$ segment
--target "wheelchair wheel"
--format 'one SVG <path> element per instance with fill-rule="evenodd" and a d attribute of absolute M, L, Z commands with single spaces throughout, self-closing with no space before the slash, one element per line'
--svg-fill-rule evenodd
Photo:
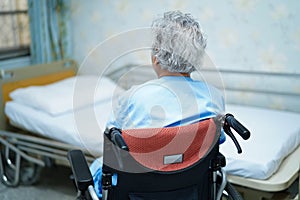
<path fill-rule="evenodd" d="M 222 200 L 243 200 L 242 196 L 239 193 L 234 187 L 231 183 L 227 182 L 225 189 L 225 192 L 223 192 Z"/>

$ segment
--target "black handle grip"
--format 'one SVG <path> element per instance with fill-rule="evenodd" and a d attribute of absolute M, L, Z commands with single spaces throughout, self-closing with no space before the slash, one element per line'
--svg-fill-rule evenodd
<path fill-rule="evenodd" d="M 250 138 L 250 131 L 245 127 L 237 120 L 236 120 L 232 114 L 226 114 L 225 119 L 225 123 L 229 123 L 227 124 L 234 129 L 244 140 L 246 140 Z"/>
<path fill-rule="evenodd" d="M 120 132 L 121 131 L 117 129 L 113 129 L 111 132 L 111 139 L 113 143 L 117 145 L 117 146 L 123 150 L 129 151 L 129 149 Z"/>

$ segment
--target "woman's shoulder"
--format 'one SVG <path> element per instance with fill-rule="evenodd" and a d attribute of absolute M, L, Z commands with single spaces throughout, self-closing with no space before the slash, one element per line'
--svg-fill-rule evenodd
<path fill-rule="evenodd" d="M 134 85 L 132 86 L 127 90 L 123 93 L 122 98 L 128 99 L 136 94 L 149 93 L 154 89 L 152 88 L 161 87 L 161 81 L 158 80 L 160 79 L 153 79 L 155 80 L 151 80 L 138 85 Z"/>
<path fill-rule="evenodd" d="M 152 79 L 154 80 L 150 80 L 145 82 L 138 85 L 134 85 L 127 91 L 130 92 L 138 90 L 143 89 L 144 89 L 152 87 L 155 87 L 163 85 L 164 81 L 163 81 L 159 79 Z"/>

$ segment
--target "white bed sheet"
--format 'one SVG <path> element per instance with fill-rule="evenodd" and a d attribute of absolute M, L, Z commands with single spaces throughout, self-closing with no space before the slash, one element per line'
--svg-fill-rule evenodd
<path fill-rule="evenodd" d="M 249 140 L 243 141 L 236 133 L 236 136 L 243 150 L 243 154 L 238 154 L 232 141 L 228 136 L 226 142 L 220 146 L 220 150 L 224 155 L 226 157 L 227 165 L 225 169 L 229 174 L 256 179 L 267 179 L 278 169 L 283 159 L 300 145 L 300 113 L 296 113 L 266 109 L 252 107 L 233 105 L 227 105 L 226 112 L 232 113 L 236 118 L 250 130 L 251 136 Z M 300 159 L 296 162 L 300 163 Z"/>
<path fill-rule="evenodd" d="M 111 101 L 102 102 L 93 106 L 86 107 L 75 112 L 69 112 L 62 115 L 52 116 L 46 113 L 25 105 L 12 101 L 6 103 L 5 112 L 13 126 L 56 140 L 69 144 L 84 148 L 95 154 L 95 156 L 101 155 L 103 150 L 103 136 L 102 136 L 104 129 L 112 108 Z"/>

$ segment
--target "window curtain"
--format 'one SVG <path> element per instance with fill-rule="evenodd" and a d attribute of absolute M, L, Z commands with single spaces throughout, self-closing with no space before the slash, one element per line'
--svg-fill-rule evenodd
<path fill-rule="evenodd" d="M 57 60 L 65 59 L 66 58 L 70 58 L 71 52 L 71 42 L 70 19 L 70 0 L 28 0 L 28 10 L 30 21 L 31 47 L 30 46 L 31 56 L 31 60 L 32 64 L 47 63 Z"/>

